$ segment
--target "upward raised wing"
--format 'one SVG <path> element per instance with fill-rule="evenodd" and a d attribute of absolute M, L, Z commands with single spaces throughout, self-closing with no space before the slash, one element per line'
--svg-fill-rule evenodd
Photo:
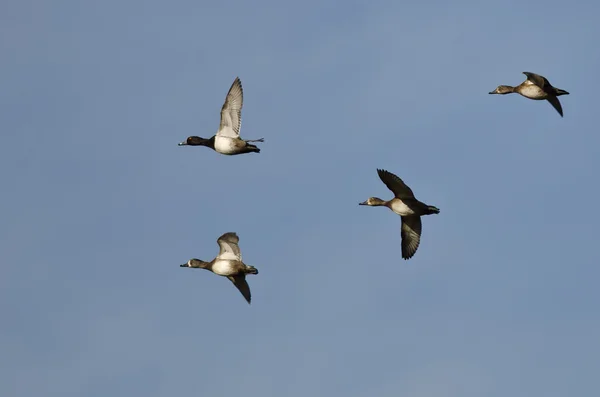
<path fill-rule="evenodd" d="M 401 178 L 385 170 L 381 169 L 377 169 L 378 174 L 383 183 L 386 185 L 388 189 L 392 191 L 396 197 L 400 199 L 415 198 L 414 194 L 410 188 L 403 182 Z"/>
<path fill-rule="evenodd" d="M 238 76 L 236 77 L 228 93 L 221 110 L 221 119 L 219 129 L 216 135 L 218 136 L 234 138 L 239 138 L 241 125 L 241 112 L 243 104 L 243 92 L 241 82 Z"/>
<path fill-rule="evenodd" d="M 528 72 L 523 72 L 527 77 L 527 79 L 534 83 L 536 85 L 541 88 L 545 91 L 551 90 L 553 88 L 552 86 L 546 78 L 540 75 L 534 73 Z"/>
<path fill-rule="evenodd" d="M 218 259 L 231 260 L 237 260 L 241 261 L 242 257 L 240 249 L 238 245 L 239 238 L 235 232 L 228 232 L 219 237 L 217 241 L 220 247 L 220 251 L 217 257 Z"/>

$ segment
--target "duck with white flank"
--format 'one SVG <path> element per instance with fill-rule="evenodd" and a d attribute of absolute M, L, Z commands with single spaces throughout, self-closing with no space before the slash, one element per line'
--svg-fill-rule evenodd
<path fill-rule="evenodd" d="M 235 232 L 228 232 L 219 237 L 217 241 L 219 245 L 220 249 L 219 255 L 210 262 L 206 262 L 193 258 L 186 263 L 179 266 L 182 267 L 206 269 L 218 275 L 226 277 L 230 280 L 241 293 L 250 305 L 251 299 L 251 294 L 249 286 L 246 280 L 246 274 L 258 274 L 258 270 L 254 267 L 243 263 L 240 249 L 238 245 L 239 238 Z"/>
<path fill-rule="evenodd" d="M 395 213 L 401 216 L 401 240 L 402 258 L 406 260 L 410 259 L 416 252 L 419 246 L 422 229 L 421 216 L 433 214 L 439 214 L 440 210 L 433 206 L 425 204 L 416 199 L 411 189 L 397 176 L 385 170 L 377 169 L 378 174 L 383 183 L 393 192 L 395 197 L 390 200 L 386 201 L 376 197 L 372 197 L 358 205 L 379 206 L 386 206 Z"/>
<path fill-rule="evenodd" d="M 527 76 L 526 80 L 516 87 L 504 85 L 500 85 L 493 91 L 488 94 L 498 94 L 502 95 L 512 93 L 518 93 L 527 98 L 535 100 L 547 100 L 563 118 L 563 111 L 558 96 L 565 95 L 570 95 L 567 91 L 553 87 L 545 77 L 531 72 L 522 72 Z"/>
<path fill-rule="evenodd" d="M 178 146 L 188 145 L 193 146 L 205 146 L 210 148 L 221 154 L 228 155 L 235 155 L 253 152 L 260 153 L 260 149 L 249 142 L 263 142 L 264 138 L 253 140 L 244 140 L 240 138 L 241 118 L 241 112 L 243 104 L 243 92 L 240 78 L 236 77 L 228 93 L 221 110 L 221 119 L 219 128 L 215 136 L 207 139 L 196 136 L 190 136 Z"/>

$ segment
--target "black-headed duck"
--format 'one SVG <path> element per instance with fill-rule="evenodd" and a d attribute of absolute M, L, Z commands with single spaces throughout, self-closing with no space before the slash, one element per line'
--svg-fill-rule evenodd
<path fill-rule="evenodd" d="M 413 191 L 397 176 L 385 170 L 377 169 L 378 175 L 387 188 L 393 192 L 395 197 L 390 200 L 386 201 L 376 197 L 371 197 L 358 205 L 379 206 L 386 206 L 395 213 L 401 216 L 401 240 L 402 258 L 406 260 L 410 259 L 416 252 L 419 246 L 422 229 L 421 216 L 441 213 L 438 208 L 421 202 L 415 198 Z"/>
<path fill-rule="evenodd" d="M 196 136 L 191 136 L 179 144 L 181 146 L 185 145 L 196 146 L 205 146 L 225 155 L 235 155 L 254 152 L 259 154 L 261 149 L 249 142 L 263 142 L 264 138 L 253 140 L 244 140 L 240 138 L 241 118 L 241 112 L 243 104 L 243 91 L 240 79 L 236 77 L 227 95 L 221 110 L 221 119 L 219 128 L 215 136 L 207 139 Z"/>

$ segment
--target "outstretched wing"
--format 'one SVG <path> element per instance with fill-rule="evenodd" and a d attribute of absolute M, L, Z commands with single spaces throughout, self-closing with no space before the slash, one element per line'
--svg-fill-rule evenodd
<path fill-rule="evenodd" d="M 239 275 L 235 276 L 228 276 L 228 278 L 241 293 L 249 304 L 251 303 L 251 294 L 249 286 L 246 280 L 244 275 Z"/>
<path fill-rule="evenodd" d="M 218 259 L 231 260 L 237 260 L 241 261 L 242 257 L 240 249 L 238 245 L 239 238 L 235 232 L 228 232 L 219 237 L 217 241 L 219 245 L 220 249 L 219 255 L 217 257 Z"/>
<path fill-rule="evenodd" d="M 558 98 L 554 96 L 549 96 L 547 99 L 550 104 L 554 107 L 561 116 L 562 118 L 563 116 L 563 112 L 561 104 Z"/>
<path fill-rule="evenodd" d="M 392 191 L 396 197 L 400 199 L 415 198 L 414 194 L 410 188 L 403 182 L 401 178 L 385 170 L 381 169 L 377 169 L 378 174 L 383 183 L 386 185 L 388 189 Z"/>
<path fill-rule="evenodd" d="M 236 77 L 228 93 L 221 110 L 221 119 L 219 129 L 216 135 L 224 137 L 239 138 L 241 125 L 241 112 L 243 104 L 243 92 L 241 82 L 238 76 Z"/>
<path fill-rule="evenodd" d="M 402 258 L 406 260 L 410 259 L 416 252 L 419 246 L 422 229 L 422 225 L 420 216 L 409 216 L 407 217 L 401 217 L 401 238 Z"/>

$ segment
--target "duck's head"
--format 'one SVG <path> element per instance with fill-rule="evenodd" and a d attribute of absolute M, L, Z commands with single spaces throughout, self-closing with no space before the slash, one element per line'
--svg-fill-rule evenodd
<path fill-rule="evenodd" d="M 203 261 L 198 259 L 192 258 L 186 263 L 180 265 L 180 267 L 199 268 L 204 268 L 207 263 Z"/>
<path fill-rule="evenodd" d="M 501 94 L 501 95 L 510 93 L 514 92 L 514 87 L 505 85 L 499 85 L 496 89 L 488 93 L 491 94 Z"/>
<path fill-rule="evenodd" d="M 210 143 L 211 139 L 206 139 L 201 137 L 195 136 L 190 136 L 184 141 L 179 143 L 178 145 L 181 146 L 187 145 L 194 146 L 210 146 Z"/>
<path fill-rule="evenodd" d="M 376 206 L 380 206 L 385 205 L 385 201 L 379 198 L 375 197 L 371 197 L 366 200 L 366 201 L 359 203 L 359 205 Z"/>
<path fill-rule="evenodd" d="M 189 260 L 189 261 L 185 263 L 180 265 L 180 267 L 191 267 L 190 264 L 191 260 Z"/>

